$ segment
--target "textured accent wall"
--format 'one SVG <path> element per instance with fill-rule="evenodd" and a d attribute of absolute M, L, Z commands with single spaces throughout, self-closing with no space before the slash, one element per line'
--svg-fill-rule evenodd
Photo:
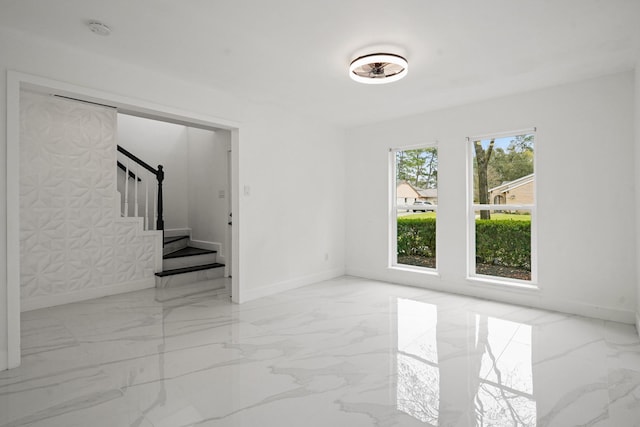
<path fill-rule="evenodd" d="M 161 232 L 144 232 L 138 220 L 120 218 L 117 210 L 116 171 L 116 112 L 112 109 L 23 91 L 21 95 L 20 127 L 20 216 L 21 298 L 24 306 L 32 308 L 74 301 L 131 289 L 126 286 L 135 284 L 139 288 L 151 284 L 161 256 Z"/>

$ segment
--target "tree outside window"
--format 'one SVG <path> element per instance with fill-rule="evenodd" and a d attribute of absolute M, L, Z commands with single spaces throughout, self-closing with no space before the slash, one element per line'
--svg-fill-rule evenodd
<path fill-rule="evenodd" d="M 532 245 L 532 225 L 535 219 L 535 195 L 534 150 L 535 134 L 530 132 L 515 135 L 477 138 L 470 138 L 471 172 L 473 190 L 470 202 L 470 215 L 471 241 L 470 249 L 471 267 L 470 276 L 486 276 L 525 281 L 531 281 L 533 268 Z"/>

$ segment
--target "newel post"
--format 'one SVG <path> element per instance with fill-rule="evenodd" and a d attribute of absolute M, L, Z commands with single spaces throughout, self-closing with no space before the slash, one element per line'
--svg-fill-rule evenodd
<path fill-rule="evenodd" d="M 157 215 L 156 230 L 164 230 L 163 209 L 163 192 L 162 185 L 164 178 L 164 173 L 162 165 L 158 165 L 158 170 L 156 175 L 158 183 L 157 202 Z"/>

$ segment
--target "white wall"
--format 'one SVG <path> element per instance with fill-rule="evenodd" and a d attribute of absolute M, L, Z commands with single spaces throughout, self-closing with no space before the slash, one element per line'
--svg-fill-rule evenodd
<path fill-rule="evenodd" d="M 490 298 L 528 305 L 632 322 L 636 307 L 635 234 L 633 108 L 633 74 L 629 72 L 451 109 L 418 115 L 351 130 L 347 135 L 347 193 L 359 195 L 347 200 L 347 272 L 351 274 Z M 538 130 L 536 144 L 538 212 L 538 253 L 539 291 L 515 291 L 469 282 L 466 278 L 466 137 L 527 128 L 536 126 Z M 387 269 L 389 248 L 388 229 L 388 148 L 430 142 L 439 141 L 438 277 Z"/>
<path fill-rule="evenodd" d="M 193 128 L 187 128 L 188 142 L 188 222 L 192 240 L 224 244 L 226 239 L 229 206 L 228 201 L 228 151 L 231 145 L 231 133 L 225 130 L 212 131 Z"/>
<path fill-rule="evenodd" d="M 163 165 L 165 176 L 163 183 L 164 212 L 165 229 L 181 229 L 188 228 L 189 217 L 188 212 L 188 178 L 187 151 L 188 147 L 187 130 L 186 126 L 122 114 L 118 114 L 117 143 L 156 169 L 158 165 Z"/>
<path fill-rule="evenodd" d="M 252 267 L 245 272 L 251 297 L 265 295 L 272 291 L 284 289 L 304 282 L 322 280 L 328 275 L 320 272 L 344 272 L 344 200 L 345 168 L 343 132 L 320 124 L 313 126 L 297 120 L 278 120 L 276 112 L 265 110 L 263 115 L 241 130 L 241 140 L 248 139 L 258 143 L 240 146 L 244 181 L 240 182 L 242 206 L 241 216 L 237 218 L 234 212 L 234 225 L 239 221 L 242 233 L 251 237 L 251 243 L 242 245 L 240 258 L 252 260 Z M 267 135 L 274 137 L 273 143 L 269 144 Z"/>
<path fill-rule="evenodd" d="M 21 95 L 20 178 L 20 249 L 21 309 L 26 310 L 51 306 L 155 286 L 154 273 L 161 267 L 161 233 L 143 231 L 139 220 L 119 218 L 115 182 L 115 143 L 116 113 L 114 109 L 26 92 Z"/>
<path fill-rule="evenodd" d="M 287 288 L 341 275 L 344 271 L 344 160 L 342 155 L 344 132 L 268 105 L 256 105 L 235 97 L 225 92 L 195 85 L 189 82 L 119 61 L 105 59 L 90 52 L 81 51 L 42 39 L 0 28 L 0 74 L 14 70 L 172 108 L 209 117 L 217 117 L 241 123 L 239 131 L 239 162 L 237 187 L 250 186 L 250 195 L 239 194 L 239 211 L 234 213 L 234 225 L 238 227 L 239 243 L 238 274 L 233 276 L 242 291 L 239 298 L 246 300 Z M 0 90 L 0 160 L 0 241 L 6 241 L 6 90 L 6 84 L 1 84 Z M 6 246 L 0 245 L 0 329 L 0 369 L 7 367 L 7 311 Z M 291 207 L 292 196 L 311 203 L 304 209 Z M 324 260 L 324 253 L 329 253 L 329 260 Z"/>

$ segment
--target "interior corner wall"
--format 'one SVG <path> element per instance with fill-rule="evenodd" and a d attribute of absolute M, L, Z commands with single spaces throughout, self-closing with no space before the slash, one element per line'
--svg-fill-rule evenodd
<path fill-rule="evenodd" d="M 347 273 L 355 275 L 487 298 L 519 304 L 633 323 L 636 311 L 635 198 L 636 179 L 634 175 L 633 72 L 626 72 L 448 109 L 422 114 L 349 130 L 347 137 L 347 193 L 357 195 L 347 200 Z M 539 291 L 530 291 L 480 284 L 467 279 L 467 137 L 525 129 L 537 126 L 536 151 L 537 221 Z M 389 239 L 389 148 L 413 145 L 437 141 L 439 150 L 438 227 L 438 276 L 391 269 L 387 263 L 391 249 Z M 366 199 L 366 215 L 362 210 Z"/>
<path fill-rule="evenodd" d="M 130 152 L 155 168 L 161 164 L 165 173 L 165 179 L 163 183 L 163 202 L 165 229 L 183 229 L 188 228 L 188 177 L 187 152 L 188 148 L 187 127 L 181 125 L 122 114 L 118 114 L 117 143 Z"/>
<path fill-rule="evenodd" d="M 228 226 L 229 199 L 228 188 L 228 152 L 231 147 L 231 133 L 226 130 L 206 130 L 188 127 L 187 131 L 188 147 L 187 154 L 188 172 L 188 224 L 191 231 L 191 239 L 200 242 L 224 244 L 226 240 L 226 234 Z"/>
<path fill-rule="evenodd" d="M 160 232 L 144 232 L 140 221 L 120 217 L 117 211 L 115 134 L 116 114 L 114 109 L 33 93 L 23 92 L 20 103 L 20 247 L 21 309 L 26 310 L 51 306 L 154 286 L 154 274 L 160 254 Z"/>

